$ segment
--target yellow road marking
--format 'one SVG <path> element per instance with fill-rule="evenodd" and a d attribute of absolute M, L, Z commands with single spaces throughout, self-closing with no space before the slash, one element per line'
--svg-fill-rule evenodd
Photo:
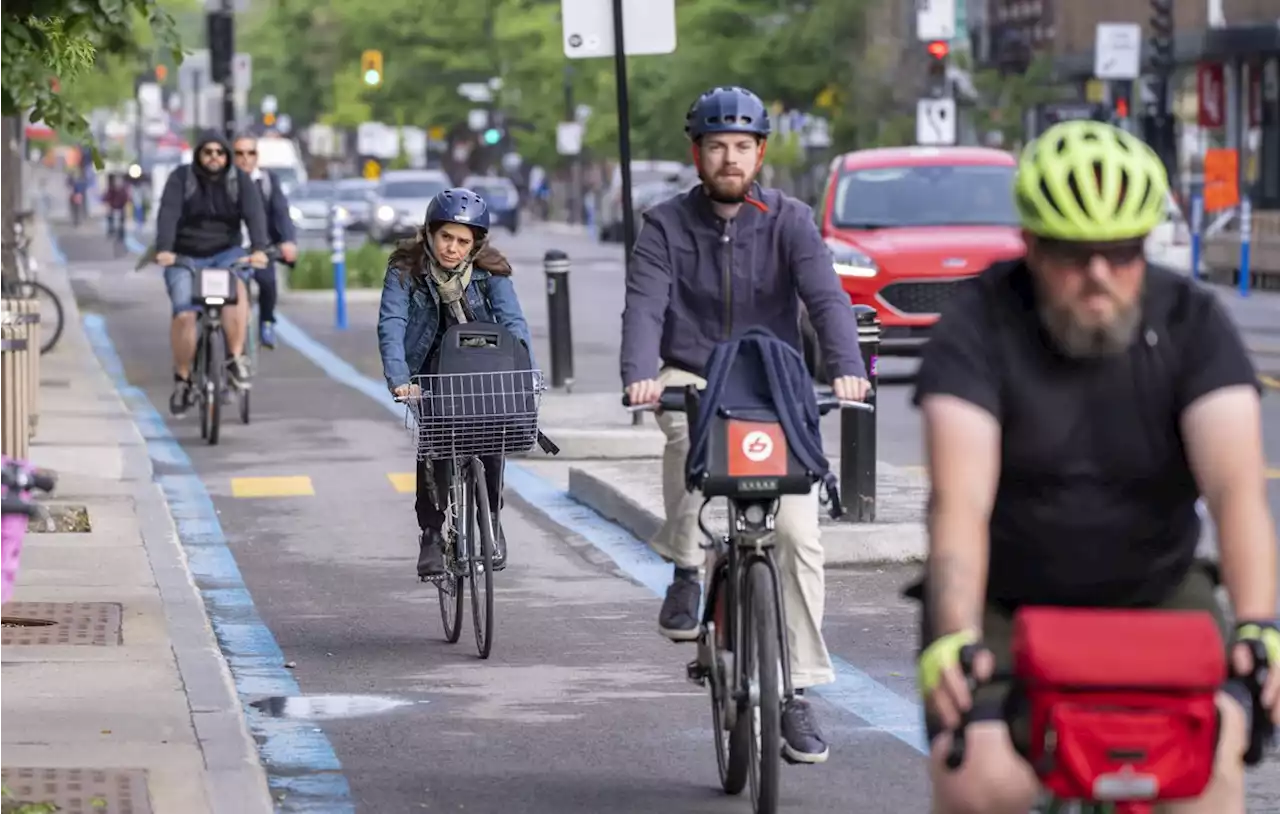
<path fill-rule="evenodd" d="M 389 473 L 387 477 L 397 492 L 404 493 L 413 493 L 416 489 L 416 477 L 414 472 L 400 473 Z"/>
<path fill-rule="evenodd" d="M 1258 378 L 1262 385 L 1266 388 L 1274 390 L 1280 390 L 1280 380 L 1275 377 L 1263 374 L 1259 374 Z"/>
<path fill-rule="evenodd" d="M 1276 479 L 1280 479 L 1280 468 L 1268 468 L 1266 471 L 1266 478 L 1275 480 Z"/>
<path fill-rule="evenodd" d="M 275 476 L 273 477 L 240 477 L 231 479 L 232 491 L 233 496 L 239 498 L 270 498 L 281 497 L 314 496 L 315 492 L 309 476 Z"/>

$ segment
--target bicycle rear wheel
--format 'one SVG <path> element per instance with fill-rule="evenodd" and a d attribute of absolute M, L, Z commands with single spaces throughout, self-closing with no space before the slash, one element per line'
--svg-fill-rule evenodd
<path fill-rule="evenodd" d="M 744 623 L 744 655 L 747 659 L 745 674 L 754 675 L 757 686 L 755 714 L 744 715 L 745 720 L 752 726 L 753 734 L 748 743 L 751 752 L 750 775 L 754 811 L 758 814 L 773 814 L 778 810 L 782 753 L 781 730 L 780 652 L 778 620 L 773 573 L 766 561 L 758 560 L 750 565 L 747 578 L 750 619 Z"/>
<path fill-rule="evenodd" d="M 46 285 L 34 280 L 22 280 L 14 283 L 14 297 L 21 299 L 36 299 L 39 305 L 41 341 L 40 350 L 41 355 L 48 353 L 58 342 L 63 332 L 65 316 L 63 306 L 57 295 Z"/>
<path fill-rule="evenodd" d="M 470 488 L 472 499 L 466 507 L 470 561 L 468 569 L 471 589 L 472 615 L 478 653 L 481 659 L 487 659 L 490 655 L 493 638 L 493 562 L 494 540 L 493 522 L 483 463 L 477 458 L 472 458 L 469 466 Z M 470 536 L 478 530 L 478 536 Z"/>

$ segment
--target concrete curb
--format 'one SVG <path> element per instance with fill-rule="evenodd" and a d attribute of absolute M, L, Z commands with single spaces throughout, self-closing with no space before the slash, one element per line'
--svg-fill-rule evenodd
<path fill-rule="evenodd" d="M 143 428 L 139 427 L 121 392 L 115 391 L 121 407 L 141 443 L 123 446 L 125 480 L 134 484 L 133 497 L 144 545 L 163 604 L 167 629 L 178 672 L 184 686 L 193 727 L 205 762 L 205 788 L 213 814 L 266 814 L 274 810 L 265 773 L 243 714 L 228 665 L 222 654 L 178 540 L 175 520 L 161 489 L 156 482 Z M 51 263 L 41 274 L 63 301 L 65 338 L 86 349 L 89 358 L 101 369 L 101 363 L 92 351 L 64 263 Z"/>
<path fill-rule="evenodd" d="M 331 289 L 309 290 L 290 289 L 286 291 L 282 289 L 280 293 L 280 303 L 297 302 L 334 302 L 336 293 Z M 349 288 L 346 292 L 346 301 L 351 302 L 379 302 L 382 292 L 382 288 Z"/>
<path fill-rule="evenodd" d="M 522 457 L 560 461 L 579 460 L 606 460 L 653 459 L 660 451 L 665 443 L 665 437 L 656 429 L 633 429 L 627 428 L 605 429 L 585 429 L 565 427 L 542 427 L 543 433 L 561 448 L 558 456 L 549 456 L 536 447 L 533 451 Z"/>
<path fill-rule="evenodd" d="M 923 523 L 892 523 L 857 525 L 841 523 L 823 525 L 823 539 L 827 566 L 922 562 L 926 549 L 926 536 Z M 649 540 L 662 525 L 662 518 L 598 476 L 579 468 L 570 467 L 568 493 L 572 498 L 626 529 L 641 540 Z"/>

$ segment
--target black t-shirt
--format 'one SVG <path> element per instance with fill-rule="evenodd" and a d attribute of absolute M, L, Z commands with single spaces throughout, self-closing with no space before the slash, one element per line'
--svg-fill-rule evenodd
<path fill-rule="evenodd" d="M 1236 328 L 1212 292 L 1167 269 L 1149 266 L 1143 296 L 1143 321 L 1138 338 L 1127 352 L 1103 359 L 1072 360 L 1055 351 L 1036 313 L 1033 281 L 1023 261 L 1000 263 L 960 285 L 925 348 L 913 403 L 930 394 L 950 394 L 977 405 L 996 417 L 1002 428 L 1001 471 L 990 527 L 989 599 L 1006 605 L 1037 604 L 1120 606 L 1156 603 L 1179 583 L 1193 563 L 1201 526 L 1194 507 L 1199 493 L 1182 444 L 1179 416 L 1197 398 L 1220 388 L 1258 382 Z"/>

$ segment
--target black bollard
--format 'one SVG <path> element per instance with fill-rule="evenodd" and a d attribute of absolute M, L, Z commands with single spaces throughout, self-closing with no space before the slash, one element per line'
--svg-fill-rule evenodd
<path fill-rule="evenodd" d="M 840 490 L 846 519 L 852 522 L 874 522 L 876 501 L 877 413 L 854 409 L 843 409 L 841 413 L 840 464 Z M 857 320 L 860 349 L 870 382 L 871 392 L 866 401 L 874 406 L 876 401 L 878 354 L 881 326 L 874 308 L 863 305 L 853 305 Z"/>
<path fill-rule="evenodd" d="M 569 280 L 570 262 L 567 253 L 553 249 L 546 252 L 544 258 L 544 272 L 546 276 L 547 296 L 547 311 L 550 353 L 550 383 L 552 387 L 572 389 L 574 379 Z"/>

